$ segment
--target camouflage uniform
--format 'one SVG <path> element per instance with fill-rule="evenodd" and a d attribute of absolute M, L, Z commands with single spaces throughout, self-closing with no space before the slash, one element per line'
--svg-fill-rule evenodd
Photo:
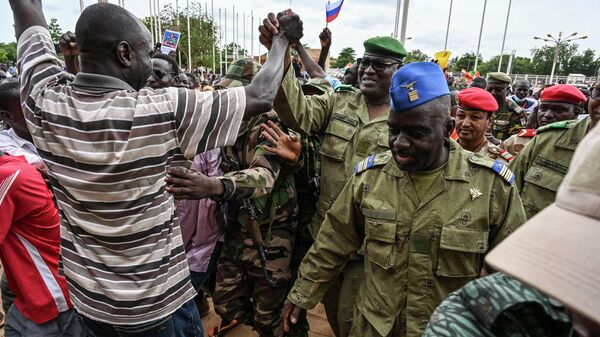
<path fill-rule="evenodd" d="M 509 153 L 505 150 L 504 150 L 488 141 L 487 141 L 477 150 L 473 152 L 477 154 L 489 158 L 493 160 L 497 160 L 504 164 L 508 164 L 514 157 Z"/>
<path fill-rule="evenodd" d="M 215 84 L 216 87 L 223 87 L 228 88 L 244 86 L 249 85 L 256 74 L 260 69 L 261 65 L 252 59 L 241 59 L 232 63 L 229 67 L 227 73 L 222 80 Z"/>
<path fill-rule="evenodd" d="M 567 337 L 571 336 L 572 329 L 570 316 L 561 303 L 542 294 L 538 291 L 503 273 L 496 273 L 487 277 L 472 281 L 461 289 L 451 294 L 436 310 L 432 316 L 423 337 L 443 337 L 451 336 L 472 337 Z"/>
<path fill-rule="evenodd" d="M 514 178 L 506 166 L 466 151 L 451 139 L 449 159 L 430 189 L 420 201 L 409 173 L 399 169 L 389 152 L 370 157 L 357 165 L 357 172 L 349 181 L 328 213 L 317 238 L 300 267 L 300 275 L 287 298 L 301 308 L 312 308 L 327 290 L 329 283 L 341 271 L 351 254 L 363 246 L 366 254 L 364 271 L 366 278 L 360 288 L 350 333 L 352 337 L 380 337 L 420 336 L 435 308 L 451 293 L 480 275 L 484 255 L 524 222 L 525 215 L 517 190 L 512 184 Z"/>
<path fill-rule="evenodd" d="M 528 219 L 532 217 L 547 206 L 554 202 L 558 188 L 566 174 L 576 147 L 588 132 L 590 121 L 589 117 L 579 121 L 575 120 L 562 121 L 547 125 L 537 129 L 537 134 L 510 164 L 509 166 L 516 176 L 516 185 L 520 193 Z"/>
<path fill-rule="evenodd" d="M 492 135 L 498 140 L 502 141 L 519 132 L 519 130 L 527 125 L 527 112 L 516 104 L 512 99 L 506 98 L 505 102 L 500 109 L 494 112 L 492 119 Z"/>
<path fill-rule="evenodd" d="M 227 173 L 220 178 L 226 188 L 222 200 L 228 200 L 229 215 L 224 244 L 217 267 L 216 286 L 213 298 L 215 310 L 223 319 L 236 320 L 254 327 L 261 336 L 283 336 L 280 319 L 281 309 L 290 285 L 290 262 L 296 234 L 298 207 L 291 167 L 283 165 L 280 158 L 267 152 L 261 147 L 268 143 L 260 135 L 260 125 L 270 119 L 276 121 L 276 115 L 273 112 L 257 116 L 243 123 L 235 145 L 223 149 L 222 170 Z M 265 278 L 258 252 L 254 246 L 246 226 L 249 221 L 249 213 L 242 202 L 243 199 L 251 199 L 251 204 L 256 210 L 261 233 L 264 240 L 267 260 L 266 267 L 268 274 L 274 285 L 270 285 Z"/>
<path fill-rule="evenodd" d="M 322 165 L 320 181 L 320 192 L 315 214 L 309 227 L 313 238 L 317 236 L 326 213 L 338 196 L 347 180 L 352 176 L 356 164 L 369 155 L 389 150 L 388 140 L 387 113 L 370 121 L 367 104 L 361 92 L 356 89 L 344 88 L 337 92 L 330 91 L 318 96 L 304 96 L 291 67 L 284 78 L 279 94 L 274 103 L 274 107 L 281 119 L 282 123 L 295 130 L 311 135 L 315 135 L 322 138 L 320 152 Z M 353 309 L 358 288 L 364 277 L 362 271 L 364 258 L 356 252 L 340 277 L 323 300 L 330 325 L 337 336 L 346 336 L 351 325 Z"/>
<path fill-rule="evenodd" d="M 509 138 L 502 142 L 500 145 L 501 148 L 507 151 L 511 154 L 515 156 L 522 150 L 529 141 L 534 138 L 538 130 L 534 129 L 521 129 L 519 133 L 515 135 L 513 135 Z"/>

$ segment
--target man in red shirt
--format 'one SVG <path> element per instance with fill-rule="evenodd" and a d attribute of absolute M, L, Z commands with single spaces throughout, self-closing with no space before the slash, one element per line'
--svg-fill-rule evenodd
<path fill-rule="evenodd" d="M 70 301 L 65 278 L 58 275 L 60 229 L 58 212 L 53 203 L 52 196 L 40 173 L 21 156 L 10 156 L 0 151 L 0 259 L 6 272 L 10 289 L 16 296 L 14 303 L 10 308 L 7 314 L 6 336 L 84 336 Z"/>

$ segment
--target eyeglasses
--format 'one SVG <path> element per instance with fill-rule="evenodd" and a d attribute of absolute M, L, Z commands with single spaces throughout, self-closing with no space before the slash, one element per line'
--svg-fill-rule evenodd
<path fill-rule="evenodd" d="M 595 100 L 600 100 L 600 88 L 593 88 L 591 92 L 591 98 Z"/>
<path fill-rule="evenodd" d="M 153 76 L 157 79 L 159 80 L 163 78 L 167 75 L 169 74 L 173 76 L 177 75 L 176 73 L 172 72 L 164 72 L 160 70 L 153 70 Z"/>
<path fill-rule="evenodd" d="M 384 71 L 387 67 L 398 64 L 401 66 L 404 64 L 401 62 L 385 62 L 372 60 L 363 58 L 360 62 L 359 68 L 363 70 L 363 71 L 367 69 L 371 66 L 375 72 L 380 72 Z"/>

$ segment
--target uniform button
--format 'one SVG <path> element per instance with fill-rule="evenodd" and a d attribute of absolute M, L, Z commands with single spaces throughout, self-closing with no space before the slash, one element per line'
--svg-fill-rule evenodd
<path fill-rule="evenodd" d="M 537 172 L 533 177 L 534 180 L 538 181 L 542 179 L 543 175 L 543 173 L 541 172 Z"/>
<path fill-rule="evenodd" d="M 354 130 L 353 128 L 349 128 L 345 131 L 349 134 L 351 134 L 355 131 Z"/>
<path fill-rule="evenodd" d="M 336 140 L 334 138 L 330 138 L 330 143 L 332 144 L 336 144 Z"/>
<path fill-rule="evenodd" d="M 429 280 L 425 280 L 425 286 L 428 288 L 433 288 L 434 284 L 432 280 L 428 279 Z"/>

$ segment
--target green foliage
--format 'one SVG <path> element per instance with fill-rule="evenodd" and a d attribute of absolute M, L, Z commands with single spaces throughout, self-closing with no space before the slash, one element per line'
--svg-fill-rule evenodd
<path fill-rule="evenodd" d="M 51 18 L 50 22 L 48 25 L 48 29 L 50 33 L 53 42 L 58 43 L 59 40 L 63 33 L 61 28 L 59 24 L 58 23 L 56 18 Z"/>
<path fill-rule="evenodd" d="M 549 74 L 551 73 L 555 50 L 555 45 L 546 45 L 539 48 L 531 49 L 533 69 L 536 74 Z M 574 43 L 565 43 L 560 45 L 558 58 L 555 71 L 555 75 L 568 75 L 568 65 L 571 58 L 577 54 L 578 45 Z"/>
<path fill-rule="evenodd" d="M 475 57 L 476 59 L 475 53 L 469 52 L 459 56 L 452 58 L 450 62 L 449 69 L 454 72 L 459 72 L 463 69 L 469 71 L 473 70 L 475 63 Z M 479 63 L 483 62 L 482 61 L 481 55 L 479 61 Z"/>
<path fill-rule="evenodd" d="M 582 54 L 578 54 L 572 57 L 569 61 L 565 71 L 567 74 L 571 73 L 575 73 L 584 74 L 587 76 L 596 76 L 598 70 L 600 66 L 600 58 L 596 58 L 595 51 L 591 49 L 586 49 Z"/>
<path fill-rule="evenodd" d="M 16 42 L 11 42 L 13 43 L 0 43 L 0 63 L 6 64 L 15 63 L 16 63 L 17 53 L 16 46 Z"/>
<path fill-rule="evenodd" d="M 418 49 L 409 52 L 405 58 L 404 57 L 404 62 L 405 64 L 413 62 L 418 62 L 431 61 L 430 57 Z"/>
<path fill-rule="evenodd" d="M 335 66 L 337 68 L 341 68 L 345 67 L 348 63 L 354 63 L 356 60 L 356 53 L 354 49 L 350 47 L 346 47 L 341 50 L 339 55 L 336 61 Z"/>

